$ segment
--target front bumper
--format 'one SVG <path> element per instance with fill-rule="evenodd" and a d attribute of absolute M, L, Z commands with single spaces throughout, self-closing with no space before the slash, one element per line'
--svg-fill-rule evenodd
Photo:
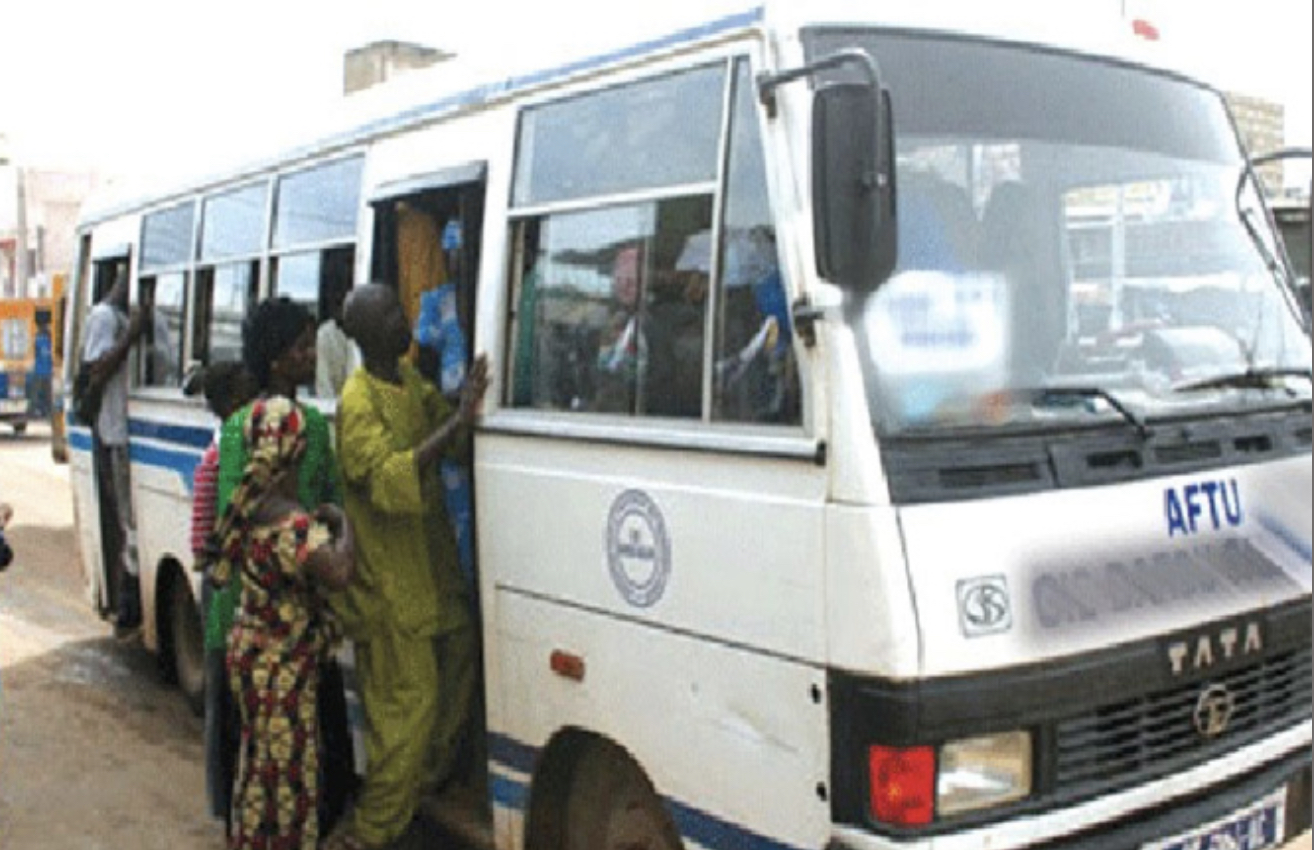
<path fill-rule="evenodd" d="M 1279 736 L 1289 739 L 1293 732 L 1305 740 L 1302 746 L 1241 776 L 1217 785 L 1207 784 L 1210 774 L 1226 773 L 1223 765 L 1207 764 L 1162 782 L 1073 807 L 993 824 L 987 828 L 916 839 L 901 840 L 847 827 L 838 828 L 828 850 L 985 850 L 989 848 L 1025 847 L 1037 850 L 1134 850 L 1147 842 L 1187 832 L 1203 824 L 1222 818 L 1284 785 L 1287 789 L 1284 840 L 1288 841 L 1311 827 L 1311 750 L 1307 725 Z M 1181 788 L 1197 788 L 1167 802 L 1143 808 L 1134 804 L 1136 797 Z M 1077 829 L 1055 838 L 1049 837 L 1090 819 L 1102 808 L 1104 816 L 1099 825 Z"/>

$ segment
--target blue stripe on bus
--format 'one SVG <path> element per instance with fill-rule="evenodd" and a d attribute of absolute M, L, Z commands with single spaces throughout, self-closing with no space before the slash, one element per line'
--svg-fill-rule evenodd
<path fill-rule="evenodd" d="M 1294 532 L 1272 517 L 1265 515 L 1258 515 L 1257 520 L 1261 527 L 1270 532 L 1304 561 L 1309 563 L 1314 555 L 1314 553 L 1309 542 L 1303 540 Z"/>
<path fill-rule="evenodd" d="M 490 793 L 495 805 L 523 812 L 527 804 L 528 798 L 528 790 L 525 783 L 494 774 L 490 778 Z"/>
<path fill-rule="evenodd" d="M 761 21 L 763 17 L 763 10 L 760 6 L 633 45 L 546 70 L 510 78 L 505 84 L 508 91 L 536 86 L 563 79 L 575 74 L 638 56 L 656 52 L 688 42 L 692 42 L 713 36 L 719 33 L 753 25 Z"/>
<path fill-rule="evenodd" d="M 487 735 L 488 757 L 495 762 L 502 765 L 523 773 L 532 773 L 538 754 L 538 748 L 528 745 L 502 734 L 490 731 Z"/>
<path fill-rule="evenodd" d="M 763 17 L 763 8 L 760 6 L 633 45 L 565 64 L 465 90 L 328 137 L 310 148 L 315 149 L 341 146 L 353 141 L 400 129 L 456 108 L 482 105 L 496 97 L 508 95 L 517 91 L 567 79 L 572 76 L 622 61 L 713 36 L 760 22 Z"/>
<path fill-rule="evenodd" d="M 129 419 L 129 436 L 134 437 L 141 437 L 164 442 L 175 443 L 201 450 L 208 447 L 213 437 L 213 429 L 209 428 L 170 424 L 140 419 Z"/>
<path fill-rule="evenodd" d="M 663 797 L 665 804 L 675 826 L 682 836 L 713 850 L 803 850 L 798 847 L 757 833 L 747 828 L 670 797 Z M 539 749 L 500 733 L 488 731 L 488 756 L 495 764 L 524 773 L 531 773 Z M 527 782 L 493 773 L 491 777 L 490 793 L 495 805 L 523 812 L 528 802 L 528 787 Z"/>
<path fill-rule="evenodd" d="M 677 829 L 681 835 L 714 850 L 802 850 L 798 847 L 759 834 L 709 813 L 667 797 L 665 801 Z"/>
<path fill-rule="evenodd" d="M 189 496 L 194 492 L 194 471 L 201 458 L 196 452 L 175 450 L 134 442 L 130 442 L 129 455 L 132 462 L 169 470 L 178 474 L 182 480 Z"/>
<path fill-rule="evenodd" d="M 81 428 L 67 430 L 67 441 L 70 448 L 76 451 L 81 451 L 90 452 L 92 448 L 92 441 L 90 431 Z"/>
<path fill-rule="evenodd" d="M 755 7 L 660 37 L 577 61 L 478 86 L 335 133 L 310 144 L 294 147 L 276 158 L 259 159 L 239 169 L 232 177 L 236 179 L 265 172 L 293 160 L 330 149 L 338 149 L 390 132 L 397 132 L 411 125 L 435 118 L 450 110 L 481 106 L 498 97 L 505 97 L 523 89 L 569 78 L 573 75 L 602 68 L 607 65 L 753 25 L 763 21 L 763 6 Z M 143 207 L 148 199 L 137 199 L 94 213 L 80 223 L 83 228 L 93 226 Z M 219 180 L 216 175 L 205 175 L 200 182 L 187 184 L 155 199 L 186 197 Z"/>
<path fill-rule="evenodd" d="M 151 428 L 158 424 L 130 419 L 129 431 L 132 435 L 189 447 L 181 449 L 152 445 L 130 440 L 129 457 L 132 462 L 172 471 L 179 475 L 189 496 L 193 493 L 195 468 L 200 461 L 200 454 L 195 449 L 195 435 L 187 432 L 205 433 L 206 441 L 200 448 L 207 447 L 213 432 L 182 426 L 162 426 Z M 83 426 L 69 429 L 67 436 L 69 447 L 76 451 L 90 452 L 92 448 L 91 431 Z"/>

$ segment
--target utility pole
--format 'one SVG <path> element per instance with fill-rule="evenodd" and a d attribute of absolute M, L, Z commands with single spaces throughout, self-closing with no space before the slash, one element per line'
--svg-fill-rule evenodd
<path fill-rule="evenodd" d="M 30 272 L 28 259 L 26 193 L 24 169 L 11 158 L 7 136 L 0 132 L 0 166 L 10 165 L 14 168 L 16 191 L 16 210 L 15 271 L 14 292 L 17 297 L 26 297 Z"/>
<path fill-rule="evenodd" d="M 30 271 L 29 267 L 25 177 L 24 170 L 20 164 L 15 163 L 16 201 L 16 253 L 15 272 L 17 280 L 15 290 L 18 298 L 28 297 L 28 290 Z"/>

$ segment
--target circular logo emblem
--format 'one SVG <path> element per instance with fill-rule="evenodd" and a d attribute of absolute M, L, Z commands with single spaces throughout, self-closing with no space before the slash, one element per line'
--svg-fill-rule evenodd
<path fill-rule="evenodd" d="M 1225 731 L 1235 711 L 1234 697 L 1224 685 L 1214 684 L 1202 691 L 1197 701 L 1193 715 L 1194 726 L 1201 736 L 1207 739 L 1216 737 Z"/>
<path fill-rule="evenodd" d="M 606 533 L 606 548 L 609 572 L 620 594 L 632 606 L 644 608 L 654 605 L 662 596 L 670 574 L 670 542 L 662 515 L 657 505 L 646 493 L 636 490 L 623 491 L 613 502 L 608 517 Z"/>

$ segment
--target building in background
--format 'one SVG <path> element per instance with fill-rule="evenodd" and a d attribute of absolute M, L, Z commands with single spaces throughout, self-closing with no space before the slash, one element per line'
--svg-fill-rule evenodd
<path fill-rule="evenodd" d="M 426 68 L 452 58 L 454 54 L 417 44 L 392 40 L 374 42 L 348 51 L 344 57 L 344 94 L 349 95 L 385 82 L 406 71 Z"/>
<path fill-rule="evenodd" d="M 0 297 L 49 297 L 52 293 L 52 281 L 56 275 L 69 275 L 73 269 L 75 244 L 74 230 L 79 210 L 83 202 L 101 181 L 95 172 L 36 167 L 13 162 L 0 149 Z"/>
<path fill-rule="evenodd" d="M 1256 96 L 1232 92 L 1228 92 L 1225 96 L 1247 150 L 1253 156 L 1277 151 L 1286 145 L 1285 111 L 1283 105 Z M 1284 165 L 1278 162 L 1259 168 L 1259 174 L 1269 195 L 1274 196 L 1282 193 L 1284 182 Z"/>

